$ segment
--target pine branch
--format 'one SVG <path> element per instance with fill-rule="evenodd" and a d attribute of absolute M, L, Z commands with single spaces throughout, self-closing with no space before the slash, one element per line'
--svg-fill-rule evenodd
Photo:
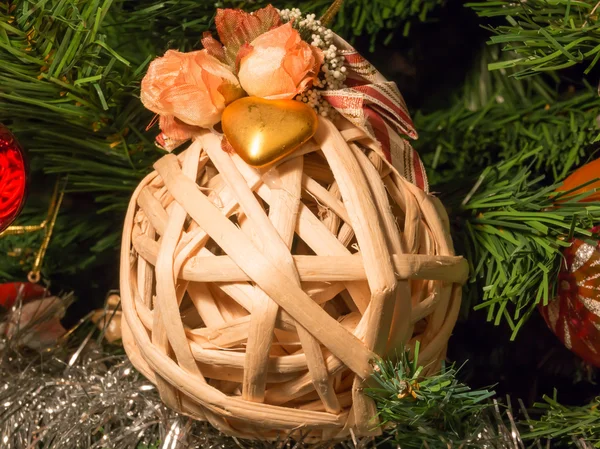
<path fill-rule="evenodd" d="M 558 403 L 556 390 L 553 397 L 544 396 L 543 402 L 534 404 L 534 412 L 541 414 L 538 419 L 526 421 L 531 430 L 521 435 L 524 440 L 543 439 L 550 439 L 555 442 L 560 442 L 566 446 L 573 446 L 585 449 L 593 447 L 600 447 L 600 395 L 584 406 L 566 406 Z"/>
<path fill-rule="evenodd" d="M 531 0 L 518 2 L 489 0 L 484 2 L 470 3 L 466 5 L 476 11 L 479 16 L 488 18 L 505 17 L 506 25 L 486 27 L 495 34 L 488 43 L 501 45 L 504 51 L 512 52 L 511 59 L 489 64 L 489 70 L 499 70 L 509 68 L 518 68 L 513 76 L 520 77 L 530 76 L 536 73 L 554 71 L 580 64 L 584 65 L 586 74 L 590 72 L 600 59 L 600 26 L 598 4 L 595 0 Z"/>
<path fill-rule="evenodd" d="M 31 152 L 33 169 L 43 166 L 44 171 L 51 173 L 73 173 L 71 187 L 107 193 L 133 186 L 160 154 L 152 143 L 152 135 L 146 135 L 144 130 L 151 117 L 144 109 L 137 98 L 140 78 L 151 56 L 146 49 L 148 42 L 132 38 L 126 24 L 119 23 L 119 17 L 112 13 L 116 7 L 107 11 L 106 6 L 92 1 L 66 1 L 37 2 L 35 8 L 25 7 L 29 2 L 21 2 L 10 14 L 6 11 L 0 16 L 0 22 L 6 23 L 6 33 L 0 33 L 0 56 L 3 62 L 0 66 L 0 99 L 0 121 L 11 127 L 25 148 Z M 118 199 L 126 205 L 128 191 Z M 89 179 L 88 174 L 95 174 L 95 183 Z M 136 20 L 133 14 L 128 20 Z"/>
<path fill-rule="evenodd" d="M 370 51 L 375 51 L 376 40 L 379 35 L 386 33 L 383 41 L 386 46 L 399 34 L 405 36 L 409 34 L 411 26 L 415 21 L 425 21 L 432 10 L 446 1 L 444 0 L 346 0 L 331 29 L 348 39 L 366 34 L 370 36 Z M 310 7 L 305 10 L 316 10 Z M 324 2 L 329 5 L 331 1 Z"/>
<path fill-rule="evenodd" d="M 439 374 L 424 378 L 419 377 L 423 368 L 418 363 L 418 343 L 413 357 L 407 352 L 402 352 L 397 361 L 379 360 L 371 381 L 371 387 L 364 392 L 375 400 L 383 428 L 387 429 L 383 438 L 392 438 L 399 448 L 438 449 L 459 448 L 507 448 L 576 447 L 580 449 L 589 449 L 600 446 L 600 396 L 584 406 L 569 406 L 558 403 L 556 391 L 553 398 L 544 395 L 543 402 L 535 403 L 529 411 L 520 400 L 518 408 L 513 408 L 510 398 L 506 397 L 504 405 L 495 399 L 491 400 L 495 393 L 489 389 L 472 390 L 457 379 L 458 369 L 443 366 Z"/>
<path fill-rule="evenodd" d="M 379 360 L 372 381 L 372 386 L 364 391 L 376 401 L 380 419 L 383 426 L 392 425 L 390 432 L 398 446 L 404 448 L 446 448 L 465 443 L 469 439 L 479 434 L 481 429 L 481 413 L 489 406 L 488 399 L 494 395 L 494 391 L 484 390 L 473 390 L 456 380 L 457 370 L 452 366 L 443 366 L 441 371 L 436 375 L 420 378 L 423 367 L 418 365 L 418 355 L 419 347 L 417 343 L 412 361 L 409 352 L 402 352 L 397 362 L 390 360 Z"/>
<path fill-rule="evenodd" d="M 532 170 L 536 173 L 547 175 L 551 181 L 561 180 L 575 167 L 587 161 L 598 148 L 600 137 L 596 118 L 600 115 L 600 99 L 596 90 L 588 85 L 578 90 L 570 90 L 564 95 L 557 94 L 556 87 L 550 85 L 539 77 L 532 77 L 521 80 L 507 77 L 499 72 L 488 72 L 486 66 L 492 61 L 499 61 L 497 51 L 490 50 L 482 53 L 478 64 L 470 73 L 457 97 L 450 107 L 429 113 L 416 112 L 415 123 L 421 137 L 415 145 L 424 160 L 432 185 L 469 174 L 477 174 L 489 166 L 523 153 L 535 150 Z"/>
<path fill-rule="evenodd" d="M 593 193 L 593 189 L 585 195 L 569 196 L 567 191 L 556 195 L 555 190 L 559 184 L 543 186 L 543 177 L 534 177 L 527 164 L 536 157 L 538 149 L 485 169 L 468 193 L 447 192 L 451 218 L 455 217 L 455 237 L 471 266 L 471 276 L 469 285 L 467 306 L 477 309 L 487 309 L 487 319 L 497 324 L 504 319 L 513 331 L 513 338 L 538 304 L 546 304 L 554 295 L 554 289 L 561 258 L 561 250 L 571 244 L 566 241 L 570 236 L 586 239 L 592 238 L 590 230 L 600 219 L 600 202 L 580 202 L 584 197 Z"/>
<path fill-rule="evenodd" d="M 46 281 L 62 276 L 68 278 L 81 276 L 85 270 L 101 263 L 111 266 L 117 258 L 115 252 L 119 246 L 119 233 L 115 232 L 110 221 L 94 219 L 95 210 L 87 210 L 75 205 L 72 197 L 67 195 L 58 216 L 52 239 L 42 267 L 42 278 Z M 42 231 L 38 231 L 20 235 L 13 235 L 0 238 L 0 283 L 25 279 L 33 264 L 44 235 Z M 47 205 L 38 200 L 24 209 L 16 224 L 23 225 L 36 225 L 46 218 Z M 74 287 L 71 282 L 68 287 Z"/>

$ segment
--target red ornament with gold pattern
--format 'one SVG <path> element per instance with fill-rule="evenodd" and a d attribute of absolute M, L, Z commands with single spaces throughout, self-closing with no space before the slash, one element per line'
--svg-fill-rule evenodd
<path fill-rule="evenodd" d="M 589 242 L 573 238 L 572 245 L 564 250 L 558 279 L 557 296 L 551 300 L 547 307 L 541 307 L 540 310 L 548 325 L 566 347 L 590 364 L 600 367 L 600 242 L 596 239 L 600 238 L 600 225 L 592 229 L 594 236 Z M 595 188 L 600 188 L 600 181 L 592 183 L 580 189 L 576 187 L 600 177 L 600 158 L 576 170 L 561 186 L 560 191 L 571 191 L 575 194 L 580 194 Z M 600 191 L 581 201 L 600 201 Z"/>
<path fill-rule="evenodd" d="M 20 211 L 24 203 L 26 187 L 26 167 L 23 150 L 11 132 L 0 124 L 0 232 L 7 228 L 14 220 Z"/>

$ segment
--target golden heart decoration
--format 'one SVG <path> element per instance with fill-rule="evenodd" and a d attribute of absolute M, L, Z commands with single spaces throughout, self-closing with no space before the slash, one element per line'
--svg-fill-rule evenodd
<path fill-rule="evenodd" d="M 256 167 L 263 167 L 279 160 L 292 152 L 310 139 L 316 133 L 318 122 L 316 112 L 309 106 L 301 102 L 293 100 L 268 100 L 256 97 L 245 97 L 235 101 L 226 107 L 222 115 L 222 126 L 225 137 L 236 152 L 247 164 Z"/>

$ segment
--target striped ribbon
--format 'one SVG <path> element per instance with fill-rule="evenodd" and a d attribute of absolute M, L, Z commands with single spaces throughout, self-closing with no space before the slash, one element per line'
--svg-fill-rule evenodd
<path fill-rule="evenodd" d="M 387 81 L 376 68 L 343 39 L 336 35 L 335 44 L 344 56 L 347 69 L 346 88 L 326 91 L 321 94 L 340 114 L 366 133 L 377 145 L 384 160 L 403 177 L 428 193 L 428 182 L 424 167 L 417 153 L 405 137 L 416 139 L 418 136 L 409 114 L 404 100 L 395 83 Z M 156 140 L 157 145 L 161 148 L 171 151 L 187 140 L 177 140 L 160 133 Z"/>
<path fill-rule="evenodd" d="M 401 175 L 424 191 L 428 192 L 428 183 L 424 167 L 417 153 L 405 137 L 416 139 L 418 135 L 415 129 L 402 96 L 395 83 L 387 81 L 375 67 L 339 36 L 335 36 L 335 44 L 345 58 L 347 70 L 346 88 L 326 91 L 322 95 L 340 114 L 362 130 L 372 139 L 379 144 L 382 156 Z"/>

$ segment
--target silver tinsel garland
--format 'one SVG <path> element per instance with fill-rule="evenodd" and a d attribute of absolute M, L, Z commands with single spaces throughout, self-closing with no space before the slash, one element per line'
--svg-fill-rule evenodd
<path fill-rule="evenodd" d="M 272 442 L 243 441 L 225 436 L 207 424 L 194 421 L 171 411 L 163 405 L 153 386 L 135 370 L 123 354 L 114 355 L 115 348 L 106 348 L 91 339 L 91 335 L 70 351 L 60 346 L 41 353 L 4 348 L 0 369 L 0 447 L 7 449 L 41 448 L 48 449 L 76 449 L 91 448 L 114 449 L 180 449 L 184 448 L 223 449 L 231 448 L 292 449 L 305 447 L 301 442 L 286 441 Z M 369 443 L 365 441 L 358 445 L 340 443 L 342 449 L 359 449 Z"/>
<path fill-rule="evenodd" d="M 292 449 L 305 447 L 302 442 L 286 441 L 269 442 L 245 441 L 225 436 L 205 423 L 197 422 L 169 410 L 162 403 L 153 385 L 133 368 L 120 346 L 105 344 L 101 334 L 87 319 L 54 346 L 40 352 L 20 347 L 19 342 L 28 328 L 3 341 L 4 345 L 0 352 L 0 447 L 4 449 L 78 449 L 91 448 L 114 449 L 180 449 L 184 448 L 223 449 L 229 448 Z M 356 445 L 352 443 L 340 443 L 342 449 L 359 449 L 370 442 L 364 441 Z"/>
<path fill-rule="evenodd" d="M 304 449 L 306 445 L 301 441 L 286 440 L 271 442 L 247 441 L 225 436 L 207 424 L 195 421 L 171 411 L 162 404 L 154 387 L 132 367 L 120 346 L 107 344 L 101 334 L 87 318 L 53 347 L 40 352 L 20 347 L 21 333 L 4 340 L 0 355 L 0 447 L 4 449 L 82 449 L 86 448 L 111 449 L 179 449 L 187 448 L 220 449 Z M 468 447 L 521 449 L 525 446 L 510 412 L 502 412 L 496 402 L 478 433 L 460 447 Z M 322 444 L 320 448 L 361 449 L 379 446 L 385 439 L 368 439 Z M 393 447 L 394 443 L 390 441 L 388 447 Z"/>

